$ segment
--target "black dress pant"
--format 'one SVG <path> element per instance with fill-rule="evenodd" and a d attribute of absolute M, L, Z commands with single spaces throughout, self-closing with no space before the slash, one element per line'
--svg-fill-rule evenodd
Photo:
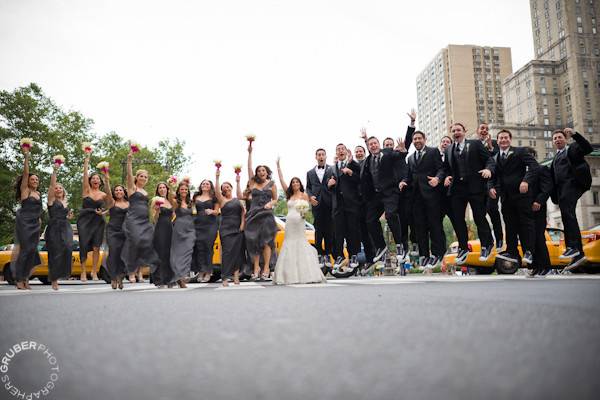
<path fill-rule="evenodd" d="M 492 224 L 493 231 L 496 244 L 501 240 L 503 240 L 503 230 L 502 225 L 501 218 L 498 205 L 498 198 L 493 199 L 487 195 L 487 213 L 490 217 Z"/>
<path fill-rule="evenodd" d="M 376 248 L 379 249 L 386 247 L 386 245 L 379 219 L 382 213 L 385 213 L 385 218 L 394 238 L 395 244 L 402 244 L 402 234 L 399 216 L 398 214 L 399 192 L 392 190 L 387 190 L 382 192 L 376 192 L 372 198 L 367 201 L 367 228 Z"/>
<path fill-rule="evenodd" d="M 512 255 L 518 255 L 518 244 L 520 240 L 523 253 L 530 251 L 534 255 L 535 248 L 534 243 L 535 227 L 532 206 L 533 201 L 531 196 L 520 196 L 522 195 L 511 196 L 507 195 L 502 197 L 502 212 L 506 228 L 506 233 L 507 251 Z"/>
<path fill-rule="evenodd" d="M 375 250 L 373 242 L 368 230 L 366 215 L 367 215 L 366 208 L 366 203 L 362 201 L 359 214 L 360 228 L 360 238 L 364 251 L 366 260 L 372 260 L 375 255 Z"/>
<path fill-rule="evenodd" d="M 581 190 L 572 188 L 568 193 L 566 189 L 562 189 L 565 193 L 560 192 L 558 205 L 560 210 L 564 228 L 565 243 L 567 247 L 576 249 L 583 253 L 583 248 L 581 240 L 581 233 L 576 214 L 576 209 L 577 203 L 582 194 Z"/>
<path fill-rule="evenodd" d="M 541 269 L 550 269 L 551 267 L 550 259 L 545 236 L 547 221 L 547 213 L 546 206 L 544 203 L 538 212 L 533 212 L 534 224 L 534 246 L 535 250 L 533 260 L 532 268 Z"/>
<path fill-rule="evenodd" d="M 334 213 L 334 249 L 333 254 L 335 258 L 340 257 L 344 257 L 343 248 L 344 250 L 344 240 L 346 244 L 349 257 L 356 255 L 360 252 L 360 235 L 358 210 L 340 210 L 335 212 Z"/>
<path fill-rule="evenodd" d="M 328 255 L 333 253 L 333 229 L 332 212 L 331 208 L 323 205 L 312 208 L 314 218 L 315 234 L 315 246 L 319 255 Z"/>
<path fill-rule="evenodd" d="M 430 255 L 430 239 L 431 241 L 431 255 L 442 257 L 445 252 L 445 236 L 443 230 L 441 208 L 441 197 L 431 198 L 425 198 L 418 192 L 414 193 L 413 214 L 413 219 L 415 222 L 416 233 L 420 256 L 427 257 Z"/>
<path fill-rule="evenodd" d="M 405 250 L 408 250 L 408 243 L 410 238 L 413 243 L 417 241 L 414 226 L 412 223 L 413 218 L 412 205 L 412 193 L 408 193 L 404 191 L 399 194 L 399 203 L 398 212 L 400 223 L 402 239 L 402 243 Z M 409 237 L 409 226 L 410 228 L 410 235 Z"/>
<path fill-rule="evenodd" d="M 453 224 L 459 243 L 460 248 L 464 250 L 468 250 L 468 229 L 466 224 L 465 215 L 467 204 L 471 206 L 475 223 L 477 227 L 478 235 L 482 246 L 490 246 L 493 242 L 491 231 L 486 216 L 486 198 L 487 194 L 485 192 L 477 193 L 470 193 L 466 184 L 460 181 L 454 181 L 452 188 L 452 192 L 450 199 L 453 217 Z"/>

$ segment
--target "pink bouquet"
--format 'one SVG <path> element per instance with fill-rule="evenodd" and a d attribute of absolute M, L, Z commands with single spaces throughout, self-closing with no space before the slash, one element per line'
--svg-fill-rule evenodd
<path fill-rule="evenodd" d="M 53 163 L 60 167 L 60 166 L 64 164 L 65 160 L 65 158 L 64 156 L 59 154 L 60 155 L 55 155 L 53 158 Z"/>

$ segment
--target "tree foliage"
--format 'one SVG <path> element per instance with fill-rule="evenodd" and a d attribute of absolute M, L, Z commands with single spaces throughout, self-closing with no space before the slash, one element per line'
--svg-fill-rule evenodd
<path fill-rule="evenodd" d="M 123 183 L 123 166 L 129 150 L 129 141 L 115 132 L 99 135 L 93 131 L 93 120 L 76 111 L 65 111 L 43 92 L 37 84 L 33 83 L 27 86 L 18 88 L 12 91 L 0 91 L 0 183 L 3 189 L 0 193 L 0 244 L 12 242 L 15 213 L 18 205 L 15 199 L 14 184 L 18 175 L 22 174 L 24 157 L 20 149 L 20 139 L 31 138 L 35 142 L 31 151 L 30 172 L 40 175 L 40 189 L 42 196 L 46 194 L 52 168 L 53 155 L 62 154 L 67 161 L 59 171 L 58 180 L 65 188 L 69 196 L 70 207 L 76 210 L 81 206 L 82 176 L 84 153 L 82 149 L 82 142 L 92 142 L 94 150 L 91 157 L 90 171 L 94 170 L 99 161 L 108 161 L 110 165 L 111 184 Z M 156 147 L 142 147 L 134 159 L 134 170 L 139 168 L 148 169 L 150 176 L 148 190 L 152 192 L 157 182 L 166 180 L 170 174 L 179 174 L 191 158 L 184 153 L 185 142 L 171 138 L 160 140 Z"/>

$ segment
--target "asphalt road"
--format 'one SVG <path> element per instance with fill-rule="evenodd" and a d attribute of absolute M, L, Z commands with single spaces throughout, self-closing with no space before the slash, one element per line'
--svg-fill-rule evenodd
<path fill-rule="evenodd" d="M 600 278 L 576 275 L 529 279 L 521 277 L 391 277 L 330 281 L 325 285 L 278 287 L 250 283 L 238 288 L 221 289 L 215 284 L 190 285 L 188 289 L 155 290 L 148 284 L 129 285 L 120 293 L 103 284 L 65 285 L 57 294 L 40 285 L 27 294 L 0 283 L 0 386 L 0 399 L 15 398 L 9 390 L 36 391 L 58 378 L 45 399 L 449 399 L 573 399 L 600 398 Z M 36 349 L 22 350 L 13 356 L 9 349 L 22 341 L 36 342 Z M 39 351 L 40 343 L 48 348 Z"/>

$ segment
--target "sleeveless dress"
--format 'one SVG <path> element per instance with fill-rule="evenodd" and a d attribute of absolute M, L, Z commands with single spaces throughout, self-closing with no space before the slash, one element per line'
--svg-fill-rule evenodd
<path fill-rule="evenodd" d="M 217 237 L 218 223 L 216 215 L 207 215 L 205 212 L 206 209 L 213 209 L 215 204 L 213 199 L 205 201 L 195 201 L 196 213 L 194 220 L 196 235 L 193 258 L 193 263 L 192 267 L 194 272 L 212 273 L 213 269 L 213 263 L 214 243 Z"/>
<path fill-rule="evenodd" d="M 122 258 L 122 255 L 125 243 L 125 234 L 123 228 L 124 221 L 128 212 L 129 208 L 121 208 L 114 206 L 109 209 L 109 221 L 107 225 L 107 240 L 109 252 L 106 258 L 106 265 L 108 273 L 112 280 L 116 280 L 124 276 L 126 272 L 126 265 Z"/>
<path fill-rule="evenodd" d="M 79 239 L 81 265 L 85 264 L 88 252 L 92 252 L 94 247 L 99 247 L 102 245 L 104 233 L 105 223 L 103 216 L 96 214 L 96 209 L 103 207 L 105 201 L 101 200 L 95 201 L 91 197 L 87 196 L 83 198 L 82 208 L 77 219 L 77 227 Z"/>
<path fill-rule="evenodd" d="M 171 284 L 181 279 L 188 278 L 191 269 L 192 259 L 196 237 L 196 233 L 191 209 L 181 208 L 177 208 L 175 211 L 176 218 L 173 225 L 173 231 L 171 245 L 170 263 L 173 271 L 173 276 L 171 279 Z"/>
<path fill-rule="evenodd" d="M 35 266 L 41 264 L 41 260 L 37 248 L 40 236 L 40 218 L 42 211 L 42 204 L 41 199 L 36 199 L 31 196 L 21 201 L 21 208 L 16 212 L 15 239 L 15 247 L 13 250 L 11 258 L 11 270 L 13 275 L 17 281 L 23 281 L 29 278 Z"/>
<path fill-rule="evenodd" d="M 52 281 L 60 279 L 66 279 L 70 277 L 72 265 L 73 231 L 70 223 L 67 218 L 69 211 L 67 207 L 66 209 L 61 201 L 54 201 L 52 205 L 48 206 L 49 220 L 45 233 L 46 246 L 48 253 L 48 267 L 49 279 Z"/>
<path fill-rule="evenodd" d="M 132 273 L 136 272 L 140 267 L 149 266 L 151 273 L 155 271 L 159 264 L 159 260 L 153 246 L 153 241 L 154 229 L 149 219 L 148 198 L 140 192 L 135 192 L 129 198 L 129 208 L 123 226 L 126 240 L 122 254 L 122 258 L 125 263 L 127 272 Z"/>
<path fill-rule="evenodd" d="M 288 210 L 285 227 L 285 236 L 274 271 L 273 284 L 280 284 L 315 283 L 326 282 L 318 261 L 318 254 L 316 248 L 310 245 L 305 235 L 305 226 L 304 219 L 301 215 L 295 208 L 296 200 L 291 200 L 287 202 Z"/>
<path fill-rule="evenodd" d="M 243 232 L 239 230 L 242 220 L 242 215 L 243 209 L 240 200 L 234 198 L 230 200 L 221 207 L 221 221 L 219 230 L 219 234 L 221 242 L 221 275 L 222 279 L 231 278 L 236 270 L 242 269 L 244 249 L 243 244 L 244 241 Z"/>
<path fill-rule="evenodd" d="M 261 190 L 256 188 L 252 189 L 252 196 L 250 208 L 247 213 L 246 220 L 245 237 L 247 250 L 251 258 L 261 254 L 264 247 L 267 245 L 274 249 L 274 238 L 277 232 L 277 227 L 274 217 L 274 213 L 272 209 L 265 209 L 264 207 L 271 199 L 272 194 L 271 189 L 274 183 L 271 181 Z"/>
<path fill-rule="evenodd" d="M 171 208 L 160 207 L 159 215 L 154 229 L 153 244 L 155 250 L 158 255 L 160 261 L 157 269 L 153 275 L 153 283 L 158 286 L 166 284 L 170 282 L 173 276 L 173 273 L 170 262 L 171 246 L 173 226 L 172 219 L 173 213 L 173 209 Z"/>

